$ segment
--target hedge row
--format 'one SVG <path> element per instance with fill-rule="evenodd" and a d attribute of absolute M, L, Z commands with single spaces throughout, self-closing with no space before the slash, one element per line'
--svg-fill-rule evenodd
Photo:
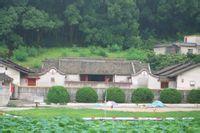
<path fill-rule="evenodd" d="M 68 103 L 70 99 L 69 96 L 69 94 L 65 88 L 61 86 L 55 86 L 49 89 L 47 96 L 47 102 L 50 103 L 62 103 L 60 104 Z M 98 101 L 98 97 L 97 93 L 93 88 L 89 87 L 84 87 L 80 89 L 79 89 L 76 94 L 76 101 L 82 103 L 95 103 Z M 133 103 L 149 103 L 153 101 L 154 97 L 153 91 L 147 88 L 138 88 L 133 91 L 131 99 Z M 162 101 L 164 103 L 180 103 L 182 99 L 181 94 L 178 90 L 171 88 L 167 88 L 160 91 L 160 101 Z M 114 101 L 117 103 L 124 103 L 125 101 L 125 94 L 123 90 L 119 88 L 115 87 L 111 87 L 113 88 L 108 88 L 103 95 L 103 99 L 107 101 Z M 200 103 L 200 89 L 193 89 L 195 90 L 191 90 L 188 95 L 187 100 L 190 103 Z"/>

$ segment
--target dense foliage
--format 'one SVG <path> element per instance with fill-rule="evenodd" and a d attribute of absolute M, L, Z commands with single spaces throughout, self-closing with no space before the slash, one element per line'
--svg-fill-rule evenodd
<path fill-rule="evenodd" d="M 133 91 L 132 95 L 132 99 L 131 97 L 133 103 L 148 103 L 152 102 L 153 98 L 154 98 L 154 94 L 153 93 L 150 89 L 146 88 L 137 88 L 137 89 Z"/>
<path fill-rule="evenodd" d="M 64 104 L 69 102 L 70 98 L 68 93 L 66 89 L 67 88 L 65 88 L 61 86 L 54 86 L 50 88 L 47 94 L 47 102 L 50 103 L 59 103 Z"/>
<path fill-rule="evenodd" d="M 106 100 L 109 101 L 115 101 L 117 103 L 124 103 L 125 101 L 125 94 L 123 90 L 119 88 L 115 87 L 111 87 L 113 88 L 109 88 L 105 91 L 104 95 L 104 99 L 106 96 Z"/>
<path fill-rule="evenodd" d="M 171 40 L 181 37 L 186 34 L 194 34 L 200 32 L 199 0 L 175 0 L 171 1 L 161 0 L 103 0 L 45 0 L 0 0 L 0 41 L 11 50 L 15 49 L 20 45 L 30 46 L 30 45 L 51 47 L 52 46 L 70 46 L 75 43 L 79 46 L 87 46 L 96 45 L 104 47 L 110 47 L 113 49 L 123 48 L 124 49 L 132 47 L 148 48 L 152 48 L 156 41 L 164 39 Z"/>
<path fill-rule="evenodd" d="M 164 103 L 180 103 L 182 98 L 181 99 L 181 94 L 178 90 L 171 88 L 167 88 L 163 90 L 161 90 L 160 95 L 160 100 Z"/>
<path fill-rule="evenodd" d="M 49 119 L 40 118 L 40 119 L 25 117 L 20 117 L 16 118 L 12 117 L 0 116 L 0 120 L 1 122 L 0 127 L 0 131 L 3 132 L 15 133 L 26 132 L 47 132 L 45 133 L 54 132 L 59 133 L 66 132 L 66 131 L 70 133 L 75 132 L 90 132 L 88 133 L 99 132 L 101 133 L 106 132 L 111 132 L 115 133 L 120 132 L 137 132 L 135 133 L 144 132 L 168 132 L 179 133 L 181 132 L 186 133 L 186 132 L 190 133 L 194 133 L 199 131 L 200 130 L 199 125 L 199 121 L 197 120 L 181 120 L 169 121 L 171 120 L 165 121 L 84 121 L 80 119 L 76 119 L 64 116 L 56 117 Z"/>
<path fill-rule="evenodd" d="M 189 93 L 187 97 L 187 101 L 190 103 L 200 103 L 200 89 L 192 89 Z"/>
<path fill-rule="evenodd" d="M 97 92 L 93 89 L 90 87 L 84 87 L 80 89 L 76 92 L 76 102 L 87 103 L 93 103 L 97 102 L 98 98 Z"/>

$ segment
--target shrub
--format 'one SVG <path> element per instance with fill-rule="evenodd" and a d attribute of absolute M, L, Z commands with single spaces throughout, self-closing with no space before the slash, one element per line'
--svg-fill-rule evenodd
<path fill-rule="evenodd" d="M 147 103 L 152 102 L 153 98 L 154 98 L 154 94 L 153 93 L 150 89 L 146 88 L 139 88 L 135 90 L 134 90 L 132 94 L 132 102 L 135 103 Z"/>
<path fill-rule="evenodd" d="M 60 104 L 68 103 L 70 99 L 69 96 L 69 94 L 65 88 L 61 86 L 54 86 L 50 88 L 47 95 L 47 102 L 50 103 L 62 103 Z"/>
<path fill-rule="evenodd" d="M 20 46 L 19 47 L 19 48 L 13 51 L 13 58 L 19 61 L 26 61 L 26 60 L 28 56 L 27 50 L 26 47 Z"/>
<path fill-rule="evenodd" d="M 39 53 L 37 48 L 33 47 L 29 47 L 27 51 L 28 51 L 28 55 L 32 57 L 34 57 L 38 55 L 38 53 Z"/>
<path fill-rule="evenodd" d="M 109 45 L 108 47 L 109 51 L 114 52 L 122 50 L 122 47 L 116 44 L 112 45 Z"/>
<path fill-rule="evenodd" d="M 92 54 L 94 54 L 99 56 L 106 57 L 108 56 L 107 52 L 105 51 L 106 50 L 100 47 L 90 46 L 92 47 L 89 47 L 91 55 Z"/>
<path fill-rule="evenodd" d="M 76 100 L 77 102 L 86 103 L 93 103 L 97 102 L 98 98 L 98 96 L 95 90 L 90 87 L 84 87 L 80 89 L 79 89 L 76 94 Z"/>
<path fill-rule="evenodd" d="M 0 43 L 0 57 L 3 57 L 4 58 L 8 56 L 9 51 L 7 47 L 5 46 L 4 46 L 5 45 Z M 2 44 L 3 46 L 1 46 Z"/>
<path fill-rule="evenodd" d="M 178 90 L 170 88 L 165 88 L 167 89 L 162 90 L 160 94 L 160 100 L 164 103 L 180 103 L 181 101 L 181 94 Z"/>
<path fill-rule="evenodd" d="M 188 102 L 191 103 L 200 103 L 200 89 L 192 89 L 189 93 L 187 99 Z"/>
<path fill-rule="evenodd" d="M 107 57 L 108 56 L 106 51 L 104 49 L 100 48 L 97 53 L 97 55 L 104 57 Z"/>
<path fill-rule="evenodd" d="M 106 92 L 104 93 L 104 97 L 105 99 L 105 94 L 107 97 L 106 100 L 109 101 L 115 101 L 117 103 L 124 103 L 125 101 L 125 94 L 122 89 L 115 87 L 111 88 L 108 88 Z M 107 93 L 107 95 L 106 94 Z"/>

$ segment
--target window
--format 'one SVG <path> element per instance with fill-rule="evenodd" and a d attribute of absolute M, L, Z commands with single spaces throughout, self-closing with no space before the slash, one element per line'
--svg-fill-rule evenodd
<path fill-rule="evenodd" d="M 187 51 L 188 54 L 193 54 L 193 49 L 188 49 L 188 53 Z"/>
<path fill-rule="evenodd" d="M 108 82 L 112 82 L 113 80 L 113 76 L 111 75 L 80 75 L 80 80 L 83 81 L 97 81 L 104 82 L 104 81 Z"/>
<path fill-rule="evenodd" d="M 54 83 L 55 82 L 55 78 L 53 76 L 51 79 L 51 83 Z"/>
<path fill-rule="evenodd" d="M 28 78 L 28 86 L 36 86 L 36 79 L 34 78 Z"/>
<path fill-rule="evenodd" d="M 169 84 L 166 80 L 165 82 L 161 82 L 161 88 L 168 88 L 169 85 L 167 84 Z"/>
<path fill-rule="evenodd" d="M 195 81 L 190 81 L 190 85 L 191 87 L 195 87 Z"/>

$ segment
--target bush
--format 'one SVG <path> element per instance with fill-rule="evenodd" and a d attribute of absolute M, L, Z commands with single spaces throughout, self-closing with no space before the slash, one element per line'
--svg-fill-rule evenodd
<path fill-rule="evenodd" d="M 148 61 L 149 56 L 153 55 L 152 54 L 152 52 L 150 51 L 140 49 L 136 49 L 132 48 L 128 50 L 126 55 L 126 59 L 129 60 L 135 60 L 144 61 Z"/>
<path fill-rule="evenodd" d="M 104 99 L 107 91 L 107 99 L 105 100 L 110 101 L 115 101 L 117 103 L 124 103 L 125 101 L 125 94 L 122 89 L 115 87 L 111 88 L 108 88 L 106 92 L 104 94 Z"/>
<path fill-rule="evenodd" d="M 76 94 L 76 100 L 77 102 L 86 103 L 93 103 L 97 102 L 98 98 L 98 96 L 95 90 L 90 87 L 84 87 L 80 89 L 79 89 Z"/>
<path fill-rule="evenodd" d="M 164 103 L 180 103 L 181 101 L 181 94 L 178 90 L 170 88 L 165 88 L 167 89 L 162 90 L 160 94 L 160 100 Z"/>
<path fill-rule="evenodd" d="M 27 50 L 26 47 L 20 46 L 19 47 L 19 48 L 13 51 L 13 58 L 19 61 L 26 61 L 26 60 L 28 56 Z"/>
<path fill-rule="evenodd" d="M 106 57 L 108 56 L 107 52 L 105 51 L 106 50 L 100 47 L 90 46 L 92 47 L 89 47 L 91 55 L 92 54 L 94 54 L 99 56 Z"/>
<path fill-rule="evenodd" d="M 153 93 L 150 89 L 146 88 L 139 88 L 135 90 L 134 90 L 132 94 L 132 102 L 135 103 L 147 103 L 152 102 L 153 98 L 154 98 L 154 94 Z"/>
<path fill-rule="evenodd" d="M 29 47 L 27 51 L 28 51 L 28 56 L 33 57 L 37 56 L 39 52 L 38 53 L 38 49 L 34 47 Z"/>
<path fill-rule="evenodd" d="M 200 103 L 200 89 L 192 89 L 189 93 L 187 99 L 188 102 L 191 103 Z"/>
<path fill-rule="evenodd" d="M 8 56 L 9 50 L 6 46 L 4 46 L 5 45 L 0 43 L 0 57 L 3 57 L 4 58 Z M 1 46 L 2 44 L 3 46 Z"/>
<path fill-rule="evenodd" d="M 122 47 L 116 44 L 112 45 L 109 45 L 108 47 L 109 51 L 114 52 L 122 50 Z"/>
<path fill-rule="evenodd" d="M 69 94 L 65 88 L 61 86 L 54 86 L 50 88 L 47 95 L 47 102 L 50 103 L 62 103 L 60 104 L 68 103 L 70 99 L 69 96 Z"/>

